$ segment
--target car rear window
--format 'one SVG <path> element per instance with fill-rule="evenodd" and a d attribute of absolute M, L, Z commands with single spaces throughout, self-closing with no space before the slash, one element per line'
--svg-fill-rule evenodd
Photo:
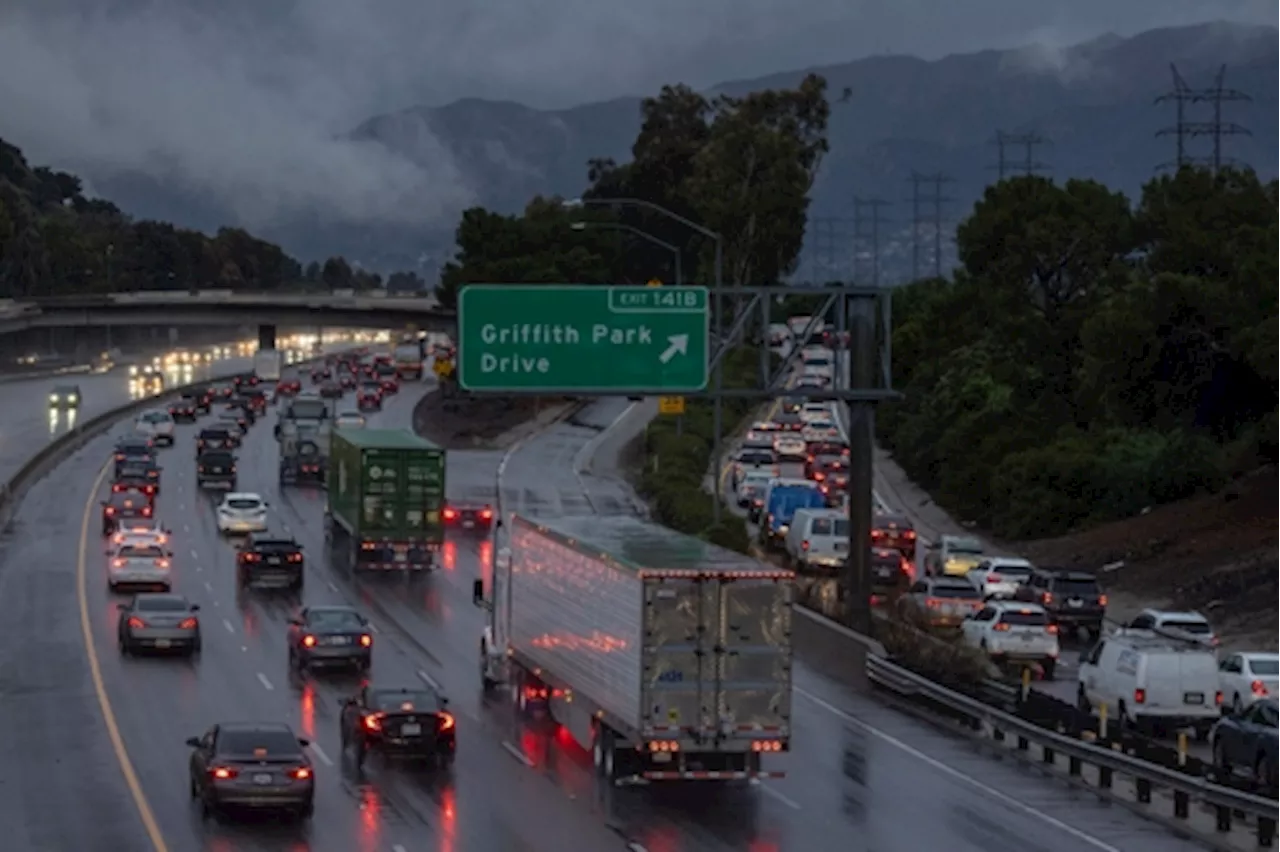
<path fill-rule="evenodd" d="M 820 518 L 813 519 L 810 534 L 816 536 L 835 536 L 847 538 L 849 536 L 848 519 Z"/>
<path fill-rule="evenodd" d="M 739 460 L 746 464 L 768 464 L 774 462 L 774 456 L 772 452 L 764 451 L 749 451 L 740 454 Z"/>
<path fill-rule="evenodd" d="M 119 554 L 121 558 L 137 558 L 141 559 L 146 558 L 163 558 L 164 553 L 159 547 L 153 546 L 128 546 L 121 548 Z"/>
<path fill-rule="evenodd" d="M 253 546 L 259 549 L 277 551 L 295 551 L 299 548 L 295 541 L 280 539 L 258 539 L 253 541 Z"/>
<path fill-rule="evenodd" d="M 231 508 L 239 510 L 252 509 L 258 508 L 262 505 L 260 500 L 248 498 L 239 498 L 237 499 L 230 499 L 226 501 L 226 505 Z"/>
<path fill-rule="evenodd" d="M 202 454 L 199 458 L 199 463 L 210 465 L 231 465 L 235 461 L 234 456 L 227 452 L 209 452 Z"/>
<path fill-rule="evenodd" d="M 226 428 L 208 428 L 201 431 L 199 438 L 207 440 L 224 440 L 228 438 L 230 434 Z"/>
<path fill-rule="evenodd" d="M 991 573 L 1003 576 L 1016 577 L 1029 577 L 1033 570 L 1029 566 L 1017 565 L 1007 565 L 1001 566 L 997 565 L 990 568 Z"/>
<path fill-rule="evenodd" d="M 1199 620 L 1170 619 L 1162 622 L 1161 627 L 1164 628 L 1173 629 L 1196 635 L 1211 635 L 1212 629 L 1207 622 Z"/>
<path fill-rule="evenodd" d="M 434 695 L 426 690 L 380 690 L 371 692 L 369 702 L 373 709 L 387 711 L 406 709 L 435 711 L 438 703 Z M 404 709 L 405 704 L 411 705 Z"/>
<path fill-rule="evenodd" d="M 976 599 L 980 598 L 980 594 L 976 588 L 968 584 L 962 585 L 937 584 L 932 587 L 929 593 L 931 597 L 950 599 Z"/>
<path fill-rule="evenodd" d="M 291 404 L 288 410 L 289 416 L 301 419 L 321 419 L 327 416 L 328 406 L 323 400 L 315 399 L 295 399 Z M 333 383 L 328 383 L 330 387 Z"/>
<path fill-rule="evenodd" d="M 1274 660 L 1261 660 L 1255 659 L 1249 661 L 1249 669 L 1254 674 L 1265 676 L 1274 676 L 1280 673 L 1280 661 Z"/>
<path fill-rule="evenodd" d="M 139 598 L 135 605 L 136 610 L 152 612 L 186 612 L 189 608 L 189 604 L 184 600 L 169 598 Z"/>
<path fill-rule="evenodd" d="M 161 423 L 171 421 L 171 416 L 166 412 L 148 412 L 141 417 L 145 422 L 152 423 Z"/>
<path fill-rule="evenodd" d="M 308 624 L 313 627 L 320 628 L 340 629 L 349 628 L 358 628 L 362 626 L 360 619 L 354 612 L 342 610 L 322 610 L 320 611 L 311 611 L 308 615 Z"/>
<path fill-rule="evenodd" d="M 1000 620 L 1003 623 L 1018 626 L 1045 626 L 1048 622 L 1046 614 L 1041 611 L 1006 611 L 1002 613 Z"/>
<path fill-rule="evenodd" d="M 1054 589 L 1058 594 L 1069 597 L 1074 596 L 1095 596 L 1100 592 L 1096 580 L 1086 579 L 1078 579 L 1058 578 L 1054 583 Z"/>
<path fill-rule="evenodd" d="M 253 755 L 259 750 L 265 750 L 267 757 L 293 757 L 301 755 L 301 749 L 296 737 L 290 732 L 278 730 L 221 730 L 218 735 L 217 746 L 220 753 L 230 755 Z"/>

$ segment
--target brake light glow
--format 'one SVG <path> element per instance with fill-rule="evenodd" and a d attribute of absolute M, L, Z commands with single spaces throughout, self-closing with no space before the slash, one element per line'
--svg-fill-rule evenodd
<path fill-rule="evenodd" d="M 291 777 L 297 780 L 305 780 L 312 777 L 312 771 L 307 767 L 298 767 L 291 772 Z"/>
<path fill-rule="evenodd" d="M 1251 682 L 1250 687 L 1252 694 L 1259 697 L 1265 697 L 1268 693 L 1268 688 L 1264 681 L 1256 679 Z"/>
<path fill-rule="evenodd" d="M 1001 575 L 995 572 L 988 574 L 987 578 L 987 582 L 992 583 L 998 583 L 1004 581 Z"/>
<path fill-rule="evenodd" d="M 1134 690 L 1134 703 L 1140 705 L 1145 703 L 1146 695 L 1145 689 L 1139 688 Z"/>
<path fill-rule="evenodd" d="M 127 626 L 132 629 L 142 629 L 146 627 L 146 623 L 140 618 L 135 616 L 129 618 L 127 622 Z"/>
<path fill-rule="evenodd" d="M 810 542 L 807 540 L 802 540 L 801 545 L 801 551 L 807 552 L 810 548 Z"/>
<path fill-rule="evenodd" d="M 759 752 L 780 752 L 783 747 L 783 742 L 778 740 L 756 740 L 752 742 L 752 750 Z"/>
<path fill-rule="evenodd" d="M 191 630 L 196 628 L 198 624 L 197 618 L 190 617 L 179 623 L 179 629 Z"/>
<path fill-rule="evenodd" d="M 491 520 L 493 516 L 493 509 L 487 508 L 482 509 L 480 513 L 480 517 L 485 520 Z"/>
<path fill-rule="evenodd" d="M 909 540 L 914 540 L 916 537 L 916 532 L 913 530 L 908 530 L 903 532 L 903 537 Z"/>
<path fill-rule="evenodd" d="M 677 752 L 680 750 L 679 741 L 653 741 L 649 742 L 649 748 L 650 752 Z"/>
<path fill-rule="evenodd" d="M 446 507 L 442 513 L 444 520 L 448 521 L 457 519 L 458 515 L 458 511 L 450 507 Z"/>
<path fill-rule="evenodd" d="M 166 569 L 170 567 L 170 563 L 168 559 L 161 558 L 154 561 L 158 568 L 164 568 Z"/>
<path fill-rule="evenodd" d="M 1101 593 L 1098 597 L 1098 604 L 1103 607 L 1107 606 L 1108 600 L 1107 595 Z"/>
<path fill-rule="evenodd" d="M 115 507 L 106 507 L 105 512 L 108 516 L 115 515 Z"/>
<path fill-rule="evenodd" d="M 112 563 L 114 567 L 123 567 L 125 564 L 125 560 L 121 558 L 113 559 Z"/>
<path fill-rule="evenodd" d="M 1057 635 L 1059 631 L 1058 626 L 1054 624 L 1050 624 L 1045 627 L 1046 633 L 1053 635 Z"/>
<path fill-rule="evenodd" d="M 1053 594 L 1050 592 L 1042 592 L 1042 602 L 1045 604 L 1049 604 L 1053 602 Z"/>
<path fill-rule="evenodd" d="M 316 645 L 317 641 L 316 637 L 312 635 L 307 635 L 303 637 L 302 643 L 306 647 L 313 647 Z"/>
<path fill-rule="evenodd" d="M 1010 629 L 1010 625 L 1006 623 L 1000 623 L 993 625 L 993 630 L 1000 632 L 1008 632 Z"/>
<path fill-rule="evenodd" d="M 376 732 L 382 730 L 382 714 L 376 713 L 364 717 L 364 725 L 367 730 Z"/>
<path fill-rule="evenodd" d="M 144 517 L 150 517 L 152 510 L 150 505 L 142 507 L 141 512 Z"/>
<path fill-rule="evenodd" d="M 216 767 L 211 770 L 212 776 L 216 779 L 223 780 L 234 779 L 238 774 L 238 770 L 228 767 Z"/>
<path fill-rule="evenodd" d="M 301 562 L 303 558 L 300 553 L 289 554 L 287 558 L 289 562 Z"/>
<path fill-rule="evenodd" d="M 439 725 L 439 730 L 444 731 L 453 729 L 455 725 L 455 720 L 452 714 L 445 712 L 438 713 Z"/>
<path fill-rule="evenodd" d="M 368 634 L 362 634 L 359 641 L 362 647 L 371 647 L 372 643 L 372 636 Z"/>

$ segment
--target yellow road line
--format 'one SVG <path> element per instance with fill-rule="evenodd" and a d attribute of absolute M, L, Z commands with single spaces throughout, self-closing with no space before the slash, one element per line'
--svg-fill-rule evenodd
<path fill-rule="evenodd" d="M 110 460 L 98 474 L 87 498 L 81 525 L 77 566 L 77 592 L 84 645 L 93 684 L 116 758 L 147 834 L 155 852 L 168 852 L 168 848 L 136 773 L 121 734 L 104 682 L 95 646 L 87 598 L 86 552 L 88 548 L 89 526 L 96 498 L 111 468 Z"/>

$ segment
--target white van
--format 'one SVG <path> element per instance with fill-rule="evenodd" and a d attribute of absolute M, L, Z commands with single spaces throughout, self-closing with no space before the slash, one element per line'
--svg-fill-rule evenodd
<path fill-rule="evenodd" d="M 1203 738 L 1221 713 L 1222 701 L 1216 655 L 1202 643 L 1160 636 L 1151 631 L 1125 628 L 1107 636 L 1081 654 L 1077 698 L 1081 710 L 1094 710 L 1105 703 L 1110 717 L 1121 724 L 1161 728 L 1168 734 L 1181 727 L 1192 727 L 1199 738 Z"/>
<path fill-rule="evenodd" d="M 831 573 L 838 571 L 846 563 L 849 546 L 849 532 L 848 513 L 839 509 L 815 508 L 802 508 L 795 511 L 784 545 L 785 556 L 788 562 L 802 570 Z"/>

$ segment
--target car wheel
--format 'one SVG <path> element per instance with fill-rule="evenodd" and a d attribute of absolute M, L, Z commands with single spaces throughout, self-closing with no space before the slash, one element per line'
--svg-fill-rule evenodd
<path fill-rule="evenodd" d="M 126 638 L 122 633 L 118 637 L 118 648 L 121 655 L 126 656 L 130 655 L 131 651 L 129 644 Z"/>
<path fill-rule="evenodd" d="M 1212 751 L 1213 766 L 1229 776 L 1232 771 L 1224 746 L 1220 740 L 1214 740 Z"/>
<path fill-rule="evenodd" d="M 1081 713 L 1092 714 L 1092 707 L 1082 685 L 1077 690 L 1077 708 Z"/>
<path fill-rule="evenodd" d="M 190 647 L 190 656 L 196 656 L 202 653 L 202 637 L 197 637 Z"/>
<path fill-rule="evenodd" d="M 1056 668 L 1056 660 L 1050 658 L 1042 661 L 1041 666 L 1043 674 L 1043 679 L 1046 681 L 1050 681 L 1054 680 Z"/>
<path fill-rule="evenodd" d="M 189 776 L 189 792 L 191 800 L 197 799 L 200 795 L 200 791 L 194 776 Z"/>
<path fill-rule="evenodd" d="M 362 740 L 356 742 L 354 753 L 354 763 L 357 769 L 363 768 L 368 752 L 368 747 Z"/>
<path fill-rule="evenodd" d="M 297 814 L 300 820 L 310 819 L 314 814 L 314 799 L 308 799 L 298 810 Z"/>
<path fill-rule="evenodd" d="M 1243 709 L 1239 693 L 1237 691 L 1233 696 L 1231 707 L 1231 711 L 1233 715 L 1239 715 Z"/>

